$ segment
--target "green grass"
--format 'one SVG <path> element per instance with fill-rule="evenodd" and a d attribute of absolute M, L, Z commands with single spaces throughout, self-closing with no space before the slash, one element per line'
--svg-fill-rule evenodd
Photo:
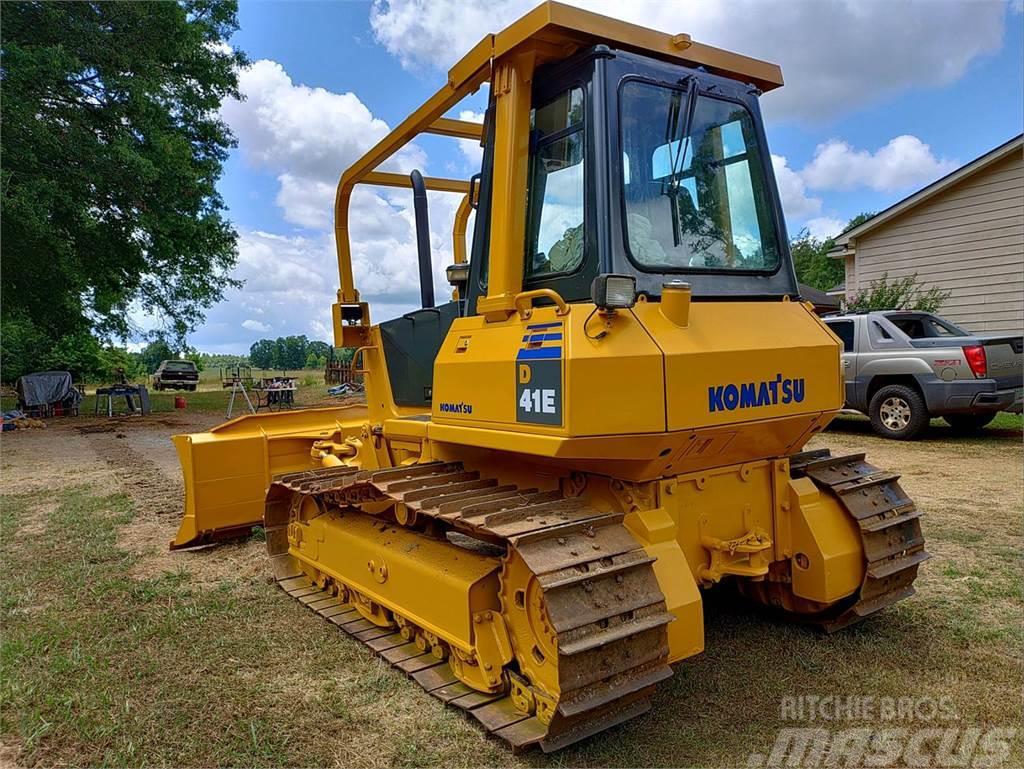
<path fill-rule="evenodd" d="M 185 568 L 142 580 L 129 576 L 135 558 L 116 546 L 117 531 L 133 517 L 127 496 L 80 487 L 57 492 L 3 497 L 0 521 L 0 603 L 3 613 L 3 636 L 0 645 L 0 743 L 19 749 L 19 765 L 188 766 L 253 766 L 358 764 L 417 765 L 428 755 L 443 763 L 475 765 L 478 760 L 499 763 L 504 755 L 496 745 L 479 747 L 473 727 L 424 694 L 407 691 L 405 678 L 261 579 L 248 581 L 226 580 L 211 589 L 198 588 Z M 373 736 L 400 724 L 401 738 L 382 743 Z"/>
<path fill-rule="evenodd" d="M 155 413 L 175 411 L 174 403 L 176 396 L 185 397 L 187 409 L 207 413 L 226 412 L 231 390 L 220 386 L 219 370 L 202 372 L 199 389 L 193 392 L 185 391 L 149 391 L 151 410 Z M 322 369 L 287 372 L 298 379 L 298 388 L 295 395 L 295 403 L 300 406 L 321 405 L 330 405 L 331 401 L 327 395 Z M 80 415 L 93 416 L 96 400 L 95 387 L 89 386 L 80 407 Z M 8 396 L 0 399 L 0 406 L 4 411 L 16 408 L 17 403 L 15 398 Z M 241 395 L 236 394 L 234 414 L 238 415 L 245 412 L 245 402 Z M 280 376 L 281 371 L 259 370 L 253 369 L 253 377 Z M 124 398 L 115 399 L 114 411 L 123 411 L 125 407 Z M 106 398 L 101 402 L 101 409 L 106 407 Z M 250 393 L 250 397 L 255 401 L 255 396 Z"/>
<path fill-rule="evenodd" d="M 922 438 L 941 438 L 946 437 L 954 441 L 967 440 L 984 440 L 988 438 L 1005 438 L 1008 432 L 1024 435 L 1024 415 L 1005 412 L 999 412 L 993 420 L 984 428 L 972 434 L 962 435 L 954 433 L 948 424 L 941 417 L 930 419 L 928 428 L 924 432 Z M 862 427 L 865 433 L 871 433 L 867 416 L 860 414 L 841 414 L 831 423 L 833 427 L 846 428 Z"/>
<path fill-rule="evenodd" d="M 324 370 L 319 368 L 314 369 L 288 370 L 251 368 L 251 375 L 255 379 L 285 376 L 298 378 L 300 381 L 311 380 L 322 384 L 324 380 Z M 221 369 L 217 367 L 209 367 L 200 372 L 199 378 L 201 385 L 213 385 L 217 387 L 221 387 Z"/>
<path fill-rule="evenodd" d="M 1000 412 L 989 426 L 990 429 L 1013 430 L 1020 430 L 1024 429 L 1024 415 L 1005 412 Z"/>

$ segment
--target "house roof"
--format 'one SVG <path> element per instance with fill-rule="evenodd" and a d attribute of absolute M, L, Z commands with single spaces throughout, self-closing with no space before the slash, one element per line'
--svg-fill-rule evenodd
<path fill-rule="evenodd" d="M 831 307 L 838 309 L 841 305 L 840 301 L 827 293 L 802 283 L 799 283 L 799 289 L 800 295 L 803 300 L 811 302 L 816 307 L 822 307 L 826 308 Z"/>
<path fill-rule="evenodd" d="M 849 245 L 851 241 L 882 225 L 917 205 L 931 198 L 957 183 L 1012 154 L 1021 150 L 1024 145 L 1024 134 L 1019 134 L 1008 141 L 880 212 L 871 218 L 835 238 L 835 246 L 828 255 L 834 258 L 841 258 L 849 253 Z"/>
<path fill-rule="evenodd" d="M 845 281 L 843 281 L 834 286 L 826 291 L 825 293 L 831 296 L 844 295 L 846 290 Z"/>

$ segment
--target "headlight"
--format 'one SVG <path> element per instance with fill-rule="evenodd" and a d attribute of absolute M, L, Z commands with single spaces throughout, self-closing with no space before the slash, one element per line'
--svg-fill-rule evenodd
<path fill-rule="evenodd" d="M 593 303 L 601 310 L 625 309 L 634 306 L 636 299 L 636 280 L 634 276 L 610 274 L 600 274 L 593 280 L 591 288 L 591 295 Z"/>

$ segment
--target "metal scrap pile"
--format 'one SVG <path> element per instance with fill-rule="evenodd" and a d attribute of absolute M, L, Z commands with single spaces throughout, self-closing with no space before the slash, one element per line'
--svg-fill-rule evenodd
<path fill-rule="evenodd" d="M 327 390 L 328 394 L 333 397 L 344 397 L 363 393 L 365 389 L 361 382 L 347 382 L 342 384 L 331 387 Z"/>
<path fill-rule="evenodd" d="M 24 429 L 45 428 L 46 424 L 41 420 L 29 417 L 19 410 L 13 410 L 8 412 L 4 412 L 2 418 L 2 431 L 8 431 L 18 429 Z"/>

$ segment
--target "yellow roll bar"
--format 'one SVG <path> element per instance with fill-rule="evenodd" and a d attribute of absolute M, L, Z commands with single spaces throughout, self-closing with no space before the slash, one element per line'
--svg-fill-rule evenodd
<path fill-rule="evenodd" d="M 449 70 L 447 83 L 340 176 L 335 199 L 335 230 L 340 286 L 334 311 L 336 343 L 341 344 L 342 305 L 359 305 L 359 295 L 354 285 L 348 227 L 349 205 L 353 188 L 360 183 L 407 187 L 410 183 L 404 176 L 375 170 L 419 134 L 426 133 L 463 139 L 480 139 L 482 128 L 479 124 L 443 117 L 446 112 L 486 82 L 491 82 L 495 106 L 495 155 L 491 219 L 490 276 L 488 296 L 481 299 L 478 308 L 490 318 L 506 317 L 515 311 L 514 298 L 522 289 L 522 251 L 525 223 L 524 205 L 512 204 L 526 199 L 527 135 L 530 86 L 534 69 L 545 63 L 566 58 L 576 50 L 598 43 L 692 66 L 704 66 L 708 71 L 746 81 L 766 92 L 784 84 L 779 66 L 695 42 L 687 35 L 658 32 L 556 2 L 545 2 L 499 33 L 487 35 Z M 427 190 L 466 193 L 469 184 L 458 180 L 425 179 Z M 364 323 L 368 323 L 368 313 L 363 312 Z"/>

